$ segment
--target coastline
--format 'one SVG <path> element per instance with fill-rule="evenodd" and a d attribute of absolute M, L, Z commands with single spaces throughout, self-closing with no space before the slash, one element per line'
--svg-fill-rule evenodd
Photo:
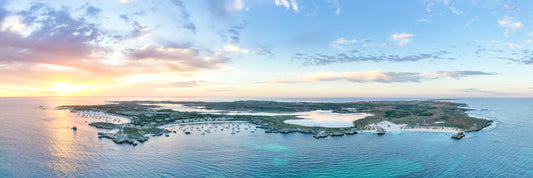
<path fill-rule="evenodd" d="M 465 131 L 459 128 L 447 127 L 430 126 L 424 127 L 426 126 L 420 127 L 407 127 L 407 124 L 395 124 L 389 121 L 384 121 L 374 124 L 372 124 L 371 129 L 364 129 L 360 131 L 365 132 L 377 133 L 377 130 L 375 126 L 378 126 L 382 128 L 387 132 L 399 132 L 403 131 L 420 132 L 432 132 L 451 133 L 455 133 Z"/>
<path fill-rule="evenodd" d="M 465 113 L 468 109 L 460 108 L 468 105 L 461 103 L 426 101 L 382 101 L 339 103 L 309 103 L 291 102 L 257 101 L 251 100 L 249 101 L 225 102 L 202 102 L 142 101 L 125 101 L 114 104 L 100 105 L 68 105 L 56 107 L 60 109 L 67 109 L 75 112 L 79 115 L 91 117 L 107 122 L 93 122 L 88 125 L 104 129 L 119 129 L 114 133 L 98 133 L 100 138 L 110 138 L 116 143 L 129 143 L 135 145 L 140 142 L 146 142 L 150 136 L 159 136 L 173 132 L 166 129 L 174 126 L 232 122 L 239 123 L 247 122 L 253 124 L 257 128 L 263 128 L 265 133 L 280 133 L 285 134 L 297 132 L 313 135 L 316 139 L 337 136 L 352 135 L 362 131 L 384 135 L 388 132 L 399 132 L 403 131 L 418 132 L 433 132 L 456 133 L 464 138 L 464 132 L 478 131 L 490 125 L 493 121 L 469 116 Z M 291 111 L 295 113 L 306 113 L 303 118 L 294 115 L 286 116 L 229 115 L 219 114 L 209 114 L 194 112 L 186 112 L 160 108 L 157 104 L 182 104 L 192 107 L 204 107 L 212 110 L 245 111 L 249 113 L 258 112 L 263 113 Z M 342 115 L 341 119 L 348 119 L 351 126 L 344 127 L 338 126 L 332 128 L 316 125 L 311 126 L 295 123 L 289 121 L 304 121 L 326 119 L 331 119 L 331 115 Z M 120 124 L 109 123 L 107 117 L 112 114 L 130 118 L 128 123 Z M 352 117 L 353 113 L 359 117 Z M 324 112 L 329 115 L 324 116 Z"/>
<path fill-rule="evenodd" d="M 166 128 L 178 126 L 192 125 L 201 124 L 206 124 L 223 123 L 250 123 L 252 122 L 244 121 L 231 121 L 227 120 L 229 121 L 206 121 L 194 122 L 180 123 L 170 124 L 157 127 L 163 129 L 165 129 Z"/>

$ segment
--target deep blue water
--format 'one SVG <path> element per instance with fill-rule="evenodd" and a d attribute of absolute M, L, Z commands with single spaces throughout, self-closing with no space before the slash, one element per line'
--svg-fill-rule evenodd
<path fill-rule="evenodd" d="M 469 104 L 471 108 L 480 109 L 469 114 L 496 120 L 495 127 L 469 134 L 461 141 L 450 139 L 450 133 L 398 132 L 379 136 L 368 133 L 349 136 L 316 140 L 309 135 L 296 133 L 292 134 L 267 134 L 258 128 L 255 133 L 246 130 L 232 135 L 228 130 L 202 135 L 197 131 L 188 136 L 181 132 L 165 137 L 155 137 L 146 142 L 135 147 L 128 145 L 118 145 L 107 139 L 98 139 L 96 134 L 99 130 L 89 126 L 80 119 L 74 119 L 74 114 L 67 111 L 52 110 L 56 106 L 66 104 L 100 104 L 107 100 L 129 100 L 133 98 L 0 98 L 0 177 L 28 177 L 87 176 L 91 177 L 110 176 L 165 176 L 224 177 L 385 177 L 533 177 L 533 99 L 460 99 L 456 101 Z M 369 99 L 346 98 L 306 99 L 277 99 L 287 101 L 296 100 L 342 102 Z M 193 100 L 193 98 L 156 98 L 164 100 Z M 78 125 L 78 131 L 74 132 L 69 128 L 73 125 Z M 46 106 L 47 110 L 38 109 L 40 105 Z"/>

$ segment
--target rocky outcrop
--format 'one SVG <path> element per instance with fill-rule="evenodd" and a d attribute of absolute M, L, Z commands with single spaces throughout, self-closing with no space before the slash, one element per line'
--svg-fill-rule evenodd
<path fill-rule="evenodd" d="M 106 138 L 110 139 L 114 142 L 118 144 L 128 143 L 129 144 L 136 145 L 140 142 L 143 142 L 148 141 L 149 137 L 135 135 L 120 133 L 108 133 L 98 132 L 98 137 L 101 138 Z"/>
<path fill-rule="evenodd" d="M 358 133 L 356 129 L 355 128 L 351 128 L 353 129 L 344 132 L 345 135 L 353 135 Z"/>
<path fill-rule="evenodd" d="M 101 129 L 117 129 L 121 126 L 120 124 L 116 124 L 103 122 L 93 122 L 88 125 Z"/>
<path fill-rule="evenodd" d="M 331 133 L 330 136 L 333 136 L 331 137 L 336 136 L 338 137 L 339 136 L 343 136 L 346 135 L 342 132 L 333 132 L 335 133 Z"/>
<path fill-rule="evenodd" d="M 493 121 L 494 120 L 484 120 L 484 121 L 477 123 L 473 123 L 475 124 L 464 132 L 468 132 L 466 133 L 470 132 L 474 132 L 472 131 L 476 132 L 482 130 L 482 129 L 491 125 L 492 125 Z"/>
<path fill-rule="evenodd" d="M 321 131 L 317 134 L 312 136 L 316 139 L 325 138 L 329 136 L 330 135 L 325 132 L 325 131 Z"/>
<path fill-rule="evenodd" d="M 381 127 L 377 126 L 376 131 L 378 136 L 379 135 L 384 135 L 386 131 L 384 131 L 386 130 Z"/>
<path fill-rule="evenodd" d="M 451 138 L 454 139 L 459 140 L 465 137 L 465 136 L 464 132 L 458 132 L 457 134 L 452 136 Z"/>
<path fill-rule="evenodd" d="M 299 132 L 299 129 L 291 128 L 286 128 L 279 130 L 279 133 L 286 134 L 290 133 Z"/>

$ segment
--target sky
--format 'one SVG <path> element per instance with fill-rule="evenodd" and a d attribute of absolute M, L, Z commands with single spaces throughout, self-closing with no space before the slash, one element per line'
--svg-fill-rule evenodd
<path fill-rule="evenodd" d="M 437 97 L 533 97 L 533 1 L 525 0 L 411 0 L 407 1 L 385 0 L 360 1 L 344 0 L 107 0 L 58 0 L 50 1 L 0 0 L 0 97 L 23 96 L 165 96 L 188 97 Z"/>

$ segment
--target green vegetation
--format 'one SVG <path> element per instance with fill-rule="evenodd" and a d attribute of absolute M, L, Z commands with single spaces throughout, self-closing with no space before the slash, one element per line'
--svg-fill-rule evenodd
<path fill-rule="evenodd" d="M 119 134 L 125 134 L 139 136 L 143 136 L 147 134 L 162 134 L 165 130 L 160 128 L 154 127 L 143 128 L 129 127 L 125 127 L 120 130 L 119 129 Z"/>

